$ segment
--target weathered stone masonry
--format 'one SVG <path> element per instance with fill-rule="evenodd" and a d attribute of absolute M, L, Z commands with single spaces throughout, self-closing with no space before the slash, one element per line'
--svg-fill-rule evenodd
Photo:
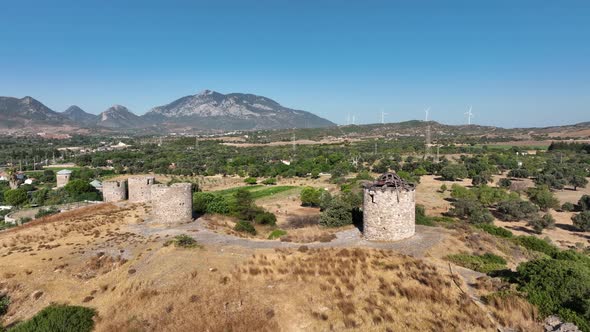
<path fill-rule="evenodd" d="M 105 202 L 116 202 L 128 199 L 127 198 L 127 183 L 124 179 L 123 181 L 107 181 L 103 182 L 103 197 Z"/>
<path fill-rule="evenodd" d="M 151 187 L 155 182 L 155 178 L 152 176 L 144 176 L 140 177 L 132 177 L 128 178 L 129 195 L 128 196 L 129 201 L 133 203 L 146 203 L 150 201 L 151 191 Z"/>
<path fill-rule="evenodd" d="M 172 224 L 177 223 L 192 221 L 192 198 L 191 183 L 177 183 L 170 186 L 160 184 L 151 186 L 151 193 L 153 220 L 154 223 Z"/>
<path fill-rule="evenodd" d="M 363 217 L 363 234 L 366 239 L 377 241 L 394 241 L 412 237 L 415 233 L 415 188 L 394 174 L 383 174 L 373 185 L 364 188 Z"/>
<path fill-rule="evenodd" d="M 136 203 L 150 203 L 152 208 L 152 215 L 151 222 L 158 224 L 172 224 L 192 221 L 192 184 L 188 183 L 177 183 L 170 186 L 162 184 L 155 184 L 155 178 L 151 176 L 127 178 L 127 182 L 123 181 L 105 181 L 103 184 L 103 196 L 105 202 L 113 202 L 125 200 L 129 196 L 129 202 Z"/>

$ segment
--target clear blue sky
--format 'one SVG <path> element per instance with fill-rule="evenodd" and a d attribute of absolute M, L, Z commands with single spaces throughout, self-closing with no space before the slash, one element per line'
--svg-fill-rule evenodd
<path fill-rule="evenodd" d="M 283 1 L 97 1 L 3 1 L 0 18 L 0 95 L 22 97 L 30 94 L 58 112 L 75 103 L 90 113 L 99 113 L 113 104 L 122 104 L 139 114 L 183 96 L 210 89 L 224 93 L 241 92 L 264 95 L 292 108 L 307 110 L 339 123 L 345 122 L 347 113 L 356 114 L 359 123 L 377 123 L 381 110 L 390 114 L 385 119 L 391 122 L 424 118 L 424 108 L 431 106 L 431 119 L 452 124 L 464 123 L 467 105 L 473 105 L 474 123 L 504 126 L 539 126 L 590 121 L 590 1 L 544 1 L 540 0 L 480 1 L 342 1 L 303 0 Z"/>

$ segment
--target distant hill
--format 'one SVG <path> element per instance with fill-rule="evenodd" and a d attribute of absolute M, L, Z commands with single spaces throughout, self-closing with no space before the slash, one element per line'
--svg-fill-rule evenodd
<path fill-rule="evenodd" d="M 65 116 L 50 109 L 40 102 L 31 97 L 27 96 L 20 99 L 12 97 L 0 97 L 0 128 L 11 129 L 33 128 L 36 126 L 61 126 L 71 124 L 71 121 Z"/>
<path fill-rule="evenodd" d="M 126 129 L 141 128 L 146 126 L 145 120 L 131 112 L 125 107 L 121 105 L 113 105 L 113 106 L 99 114 L 97 118 L 96 125 L 113 129 Z"/>
<path fill-rule="evenodd" d="M 98 119 L 98 116 L 86 112 L 76 105 L 73 105 L 61 113 L 66 117 L 76 124 L 83 126 L 95 126 Z"/>
<path fill-rule="evenodd" d="M 310 128 L 335 126 L 332 122 L 305 111 L 291 109 L 283 106 L 271 99 L 257 95 L 237 93 L 223 94 L 214 91 L 206 90 L 198 94 L 183 97 L 166 105 L 153 108 L 142 117 L 152 123 L 160 123 L 170 127 L 188 127 L 202 129 L 235 130 L 270 129 L 297 128 Z"/>

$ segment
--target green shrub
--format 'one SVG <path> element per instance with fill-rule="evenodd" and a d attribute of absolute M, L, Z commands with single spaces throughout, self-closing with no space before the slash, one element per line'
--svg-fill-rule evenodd
<path fill-rule="evenodd" d="M 559 251 L 558 248 L 546 241 L 538 238 L 534 236 L 519 236 L 514 238 L 514 242 L 526 248 L 531 250 L 540 252 L 545 254 L 551 256 L 555 254 Z"/>
<path fill-rule="evenodd" d="M 32 218 L 28 217 L 21 217 L 19 220 L 19 223 L 22 224 L 20 225 L 25 224 L 29 222 L 32 221 Z"/>
<path fill-rule="evenodd" d="M 577 206 L 578 209 L 582 211 L 590 210 L 590 195 L 583 195 L 579 200 Z"/>
<path fill-rule="evenodd" d="M 253 185 L 257 184 L 257 179 L 253 177 L 249 177 L 244 179 L 244 182 L 249 185 Z"/>
<path fill-rule="evenodd" d="M 571 212 L 575 210 L 575 205 L 569 202 L 565 202 L 561 207 L 561 210 L 565 212 Z"/>
<path fill-rule="evenodd" d="M 460 199 L 452 203 L 452 208 L 449 210 L 448 215 L 454 217 L 469 221 L 469 222 L 474 224 L 485 223 L 491 223 L 494 219 L 492 215 L 488 209 L 484 208 L 482 204 L 477 201 L 469 199 Z"/>
<path fill-rule="evenodd" d="M 264 211 L 259 207 L 254 204 L 254 198 L 251 192 L 243 188 L 239 188 L 233 195 L 233 201 L 230 207 L 231 213 L 236 217 L 244 219 L 248 221 L 253 221 L 258 214 Z"/>
<path fill-rule="evenodd" d="M 8 204 L 14 206 L 19 206 L 23 205 L 28 202 L 28 196 L 27 191 L 22 188 L 17 188 L 19 189 L 8 190 L 4 192 L 4 201 Z"/>
<path fill-rule="evenodd" d="M 546 211 L 551 208 L 556 209 L 559 207 L 559 201 L 548 188 L 547 186 L 539 186 L 541 187 L 530 188 L 527 190 L 527 194 L 529 197 L 530 201 L 539 206 L 541 210 Z"/>
<path fill-rule="evenodd" d="M 79 306 L 57 305 L 50 305 L 28 320 L 17 325 L 9 330 L 12 332 L 53 332 L 57 331 L 64 332 L 89 332 L 93 330 L 94 324 L 93 318 L 96 313 L 94 309 Z"/>
<path fill-rule="evenodd" d="M 498 181 L 498 186 L 502 188 L 507 189 L 512 185 L 512 181 L 509 179 L 507 178 L 503 178 Z"/>
<path fill-rule="evenodd" d="M 538 216 L 539 208 L 535 205 L 530 202 L 521 200 L 508 200 L 500 203 L 497 208 L 498 215 L 501 220 L 508 221 L 529 220 Z"/>
<path fill-rule="evenodd" d="M 338 227 L 346 225 L 352 224 L 353 221 L 352 216 L 352 211 L 349 205 L 340 198 L 338 197 L 333 199 L 327 208 L 321 213 L 320 218 L 319 224 L 326 227 Z"/>
<path fill-rule="evenodd" d="M 267 238 L 271 240 L 279 238 L 287 234 L 287 232 L 283 230 L 279 229 L 272 231 Z"/>
<path fill-rule="evenodd" d="M 95 188 L 90 185 L 87 181 L 79 179 L 75 179 L 68 182 L 64 187 L 65 191 L 69 194 L 74 197 L 84 193 L 91 192 L 95 190 Z"/>
<path fill-rule="evenodd" d="M 566 321 L 573 322 L 583 331 L 590 331 L 590 283 L 590 259 L 580 257 L 576 259 L 539 259 L 523 263 L 518 266 L 516 280 L 521 290 L 525 292 L 529 301 L 538 307 L 542 315 L 558 314 Z M 570 254 L 569 258 L 575 256 Z"/>
<path fill-rule="evenodd" d="M 267 212 L 264 212 L 257 214 L 254 220 L 257 224 L 261 224 L 273 226 L 276 225 L 276 217 L 273 213 Z"/>
<path fill-rule="evenodd" d="M 228 201 L 221 195 L 216 194 L 212 193 L 202 192 L 198 192 L 193 194 L 193 209 L 198 213 L 207 213 L 228 214 L 230 213 L 230 209 Z"/>
<path fill-rule="evenodd" d="M 463 267 L 483 273 L 488 273 L 493 271 L 505 269 L 506 267 L 506 260 L 499 256 L 489 253 L 484 254 L 480 256 L 481 255 L 456 254 L 447 256 L 447 259 L 452 262 Z"/>
<path fill-rule="evenodd" d="M 7 295 L 0 295 L 0 317 L 4 315 L 8 312 L 8 310 L 10 303 L 10 297 Z"/>
<path fill-rule="evenodd" d="M 269 179 L 265 179 L 262 183 L 265 185 L 276 185 L 277 183 L 277 182 L 276 178 L 267 178 Z"/>
<path fill-rule="evenodd" d="M 555 228 L 555 220 L 550 213 L 547 214 L 541 217 L 536 217 L 529 221 L 527 224 L 532 227 L 535 233 L 539 234 L 543 233 L 541 232 L 546 228 L 551 229 Z"/>
<path fill-rule="evenodd" d="M 509 238 L 513 237 L 513 233 L 512 232 L 501 227 L 495 226 L 491 224 L 477 224 L 474 226 L 494 236 L 504 238 Z"/>
<path fill-rule="evenodd" d="M 56 214 L 60 212 L 56 207 L 52 207 L 45 209 L 41 209 L 35 214 L 35 218 L 42 218 L 42 217 L 51 215 Z"/>
<path fill-rule="evenodd" d="M 199 248 L 201 247 L 196 240 L 191 237 L 190 236 L 185 234 L 181 234 L 174 237 L 172 240 L 166 241 L 164 245 L 167 246 L 171 244 L 175 245 L 176 247 L 187 248 Z"/>
<path fill-rule="evenodd" d="M 447 191 L 448 189 L 447 185 L 446 184 L 442 184 L 440 187 L 440 192 L 443 193 Z"/>
<path fill-rule="evenodd" d="M 300 199 L 302 203 L 303 206 L 317 207 L 320 206 L 323 189 L 318 189 L 311 187 L 306 187 L 304 188 L 303 188 L 300 194 Z"/>
<path fill-rule="evenodd" d="M 578 214 L 573 216 L 572 219 L 573 225 L 580 229 L 582 231 L 587 232 L 585 231 L 590 231 L 590 210 L 585 210 L 587 211 L 583 211 Z"/>
<path fill-rule="evenodd" d="M 454 184 L 451 187 L 451 197 L 457 200 L 462 199 L 469 199 L 474 200 L 477 198 L 474 191 L 470 190 L 462 185 Z"/>
<path fill-rule="evenodd" d="M 256 235 L 256 230 L 252 224 L 248 221 L 238 221 L 235 226 L 234 229 L 235 231 L 249 233 L 253 235 Z"/>

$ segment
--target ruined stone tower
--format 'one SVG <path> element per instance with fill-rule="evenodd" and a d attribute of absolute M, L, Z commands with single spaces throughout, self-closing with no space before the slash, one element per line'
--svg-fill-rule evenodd
<path fill-rule="evenodd" d="M 103 196 L 104 202 L 116 202 L 128 199 L 127 198 L 127 182 L 123 180 L 124 181 L 107 181 L 103 182 Z"/>
<path fill-rule="evenodd" d="M 377 181 L 365 187 L 364 192 L 363 215 L 363 234 L 366 240 L 381 241 L 394 241 L 412 237 L 415 233 L 415 187 L 404 180 L 394 173 L 387 173 L 380 176 Z"/>
<path fill-rule="evenodd" d="M 132 177 L 128 178 L 128 182 L 129 194 L 128 198 L 130 202 L 135 203 L 146 203 L 150 201 L 151 193 L 151 187 L 155 182 L 155 178 L 152 176 L 142 176 L 140 177 Z"/>
<path fill-rule="evenodd" d="M 69 181 L 71 177 L 72 171 L 65 169 L 58 171 L 56 176 L 57 188 L 60 188 L 65 186 Z"/>
<path fill-rule="evenodd" d="M 153 220 L 154 223 L 169 224 L 188 222 L 192 220 L 192 192 L 190 183 L 177 183 L 169 186 L 161 184 L 151 186 L 151 196 Z"/>

